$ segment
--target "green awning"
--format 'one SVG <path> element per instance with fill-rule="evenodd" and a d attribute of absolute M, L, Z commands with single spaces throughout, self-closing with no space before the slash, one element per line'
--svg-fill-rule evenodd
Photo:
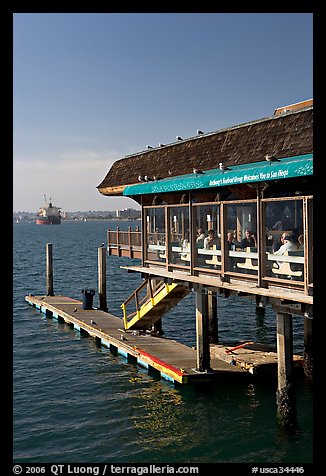
<path fill-rule="evenodd" d="M 148 194 L 156 194 L 170 192 L 183 191 L 197 189 L 207 189 L 224 186 L 265 181 L 285 179 L 309 175 L 313 175 L 313 154 L 307 154 L 305 155 L 283 158 L 273 162 L 259 162 L 234 166 L 231 167 L 227 170 L 214 169 L 206 171 L 202 174 L 189 174 L 128 186 L 123 190 L 123 195 L 130 196 Z"/>

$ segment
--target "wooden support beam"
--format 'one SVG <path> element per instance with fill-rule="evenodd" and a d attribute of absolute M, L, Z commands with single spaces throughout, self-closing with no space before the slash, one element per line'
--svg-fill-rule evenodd
<path fill-rule="evenodd" d="M 230 279 L 224 275 L 229 269 L 229 251 L 226 236 L 227 238 L 228 222 L 228 212 L 227 214 L 228 209 L 225 204 L 221 203 L 220 206 L 220 215 L 221 237 L 221 248 L 222 252 L 221 259 L 222 262 L 221 267 L 221 279 L 224 278 L 224 281 Z"/>
<path fill-rule="evenodd" d="M 218 342 L 218 326 L 217 303 L 217 296 L 215 292 L 210 290 L 207 291 L 208 307 L 208 316 L 209 338 L 209 343 L 213 344 L 217 344 Z"/>
<path fill-rule="evenodd" d="M 52 244 L 47 242 L 46 247 L 46 278 L 47 296 L 54 296 L 53 281 L 53 263 Z"/>
<path fill-rule="evenodd" d="M 152 333 L 155 334 L 162 336 L 164 335 L 164 333 L 162 323 L 162 318 L 160 318 L 152 324 Z M 152 298 L 153 296 L 153 289 L 154 289 L 158 286 L 160 282 L 163 282 L 159 279 L 158 279 L 153 278 L 149 279 L 149 289 L 151 296 Z"/>
<path fill-rule="evenodd" d="M 108 310 L 107 306 L 106 291 L 106 251 L 104 247 L 98 247 L 98 282 L 99 304 L 99 309 L 104 311 Z"/>
<path fill-rule="evenodd" d="M 303 369 L 306 377 L 312 380 L 313 378 L 313 318 L 304 317 L 304 344 L 303 365 Z"/>
<path fill-rule="evenodd" d="M 197 366 L 196 370 L 203 372 L 211 371 L 210 362 L 209 334 L 208 315 L 208 298 L 207 294 L 203 292 L 203 288 L 200 286 L 196 293 L 196 360 Z"/>
<path fill-rule="evenodd" d="M 293 349 L 292 320 L 292 314 L 277 312 L 276 316 L 277 332 L 278 375 L 277 399 L 277 419 L 281 426 L 286 429 L 296 429 L 296 402 L 295 393 L 293 388 L 292 377 Z"/>
<path fill-rule="evenodd" d="M 194 215 L 195 211 L 193 206 L 192 208 L 192 195 L 190 190 L 189 195 L 189 228 L 190 250 L 190 267 L 189 271 L 192 276 L 194 274 L 195 258 L 197 252 L 196 247 L 196 238 L 195 240 L 196 235 L 195 222 Z"/>
<path fill-rule="evenodd" d="M 257 275 L 258 281 L 257 283 L 258 287 L 267 287 L 267 282 L 263 280 L 263 276 L 265 275 L 266 271 L 266 216 L 266 204 L 261 202 L 261 192 L 260 185 L 258 182 L 257 187 L 257 222 L 258 238 L 257 242 L 258 264 L 258 271 Z"/>

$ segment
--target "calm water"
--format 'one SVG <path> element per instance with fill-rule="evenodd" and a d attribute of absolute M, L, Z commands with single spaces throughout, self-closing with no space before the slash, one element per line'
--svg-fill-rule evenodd
<path fill-rule="evenodd" d="M 106 241 L 106 230 L 115 228 L 116 222 L 64 222 L 59 226 L 37 226 L 33 224 L 14 224 L 14 458 L 16 462 L 59 463 L 240 463 L 291 463 L 296 464 L 312 462 L 312 385 L 304 379 L 296 383 L 298 419 L 299 427 L 295 435 L 287 435 L 276 424 L 275 382 L 198 386 L 177 386 L 148 374 L 147 370 L 128 362 L 125 358 L 97 345 L 94 338 L 84 336 L 64 324 L 48 318 L 23 300 L 28 293 L 42 294 L 46 292 L 45 269 L 45 243 L 53 243 L 54 292 L 82 300 L 83 288 L 97 288 L 97 247 Z M 219 331 L 221 341 L 243 339 L 275 344 L 275 314 L 268 307 L 264 316 L 256 315 L 255 306 L 250 301 L 219 298 Z M 121 317 L 120 303 L 142 282 L 138 274 L 129 274 L 119 266 L 139 263 L 126 258 L 107 257 L 107 292 L 109 312 Z M 191 346 L 195 344 L 195 318 L 194 297 L 191 293 L 184 301 L 169 312 L 163 320 L 165 335 Z M 294 351 L 303 354 L 303 318 L 294 317 Z M 121 229 L 127 228 L 131 223 L 118 223 Z M 95 296 L 94 305 L 99 305 Z"/>

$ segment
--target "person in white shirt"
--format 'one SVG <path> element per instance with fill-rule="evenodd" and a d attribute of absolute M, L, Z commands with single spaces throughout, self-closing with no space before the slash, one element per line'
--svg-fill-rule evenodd
<path fill-rule="evenodd" d="M 286 253 L 284 252 L 293 251 L 297 251 L 298 249 L 296 244 L 292 241 L 292 237 L 289 235 L 284 234 L 283 243 L 278 250 L 273 253 L 276 255 L 283 255 Z M 282 263 L 277 261 L 273 263 L 273 267 L 276 268 L 280 268 L 280 267 Z"/>
<path fill-rule="evenodd" d="M 206 236 L 204 232 L 203 228 L 198 228 L 196 239 L 196 243 L 203 243 L 205 238 L 206 238 Z"/>
<path fill-rule="evenodd" d="M 284 235 L 283 242 L 283 243 L 278 250 L 273 253 L 276 255 L 285 255 L 283 254 L 287 251 L 294 251 L 298 250 L 297 246 L 292 240 L 291 236 L 289 235 Z"/>

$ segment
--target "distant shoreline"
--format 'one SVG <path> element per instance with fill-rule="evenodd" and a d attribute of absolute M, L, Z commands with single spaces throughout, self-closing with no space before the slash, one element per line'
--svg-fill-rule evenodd
<path fill-rule="evenodd" d="M 124 222 L 128 221 L 129 222 L 133 222 L 137 221 L 141 222 L 141 218 L 103 218 L 95 217 L 97 218 L 89 217 L 83 217 L 85 218 L 75 219 L 62 219 L 61 223 L 66 222 L 70 222 L 101 221 L 109 221 Z M 16 220 L 14 217 L 13 222 L 17 224 L 20 223 L 31 223 L 35 222 L 35 219 L 26 219 Z"/>

